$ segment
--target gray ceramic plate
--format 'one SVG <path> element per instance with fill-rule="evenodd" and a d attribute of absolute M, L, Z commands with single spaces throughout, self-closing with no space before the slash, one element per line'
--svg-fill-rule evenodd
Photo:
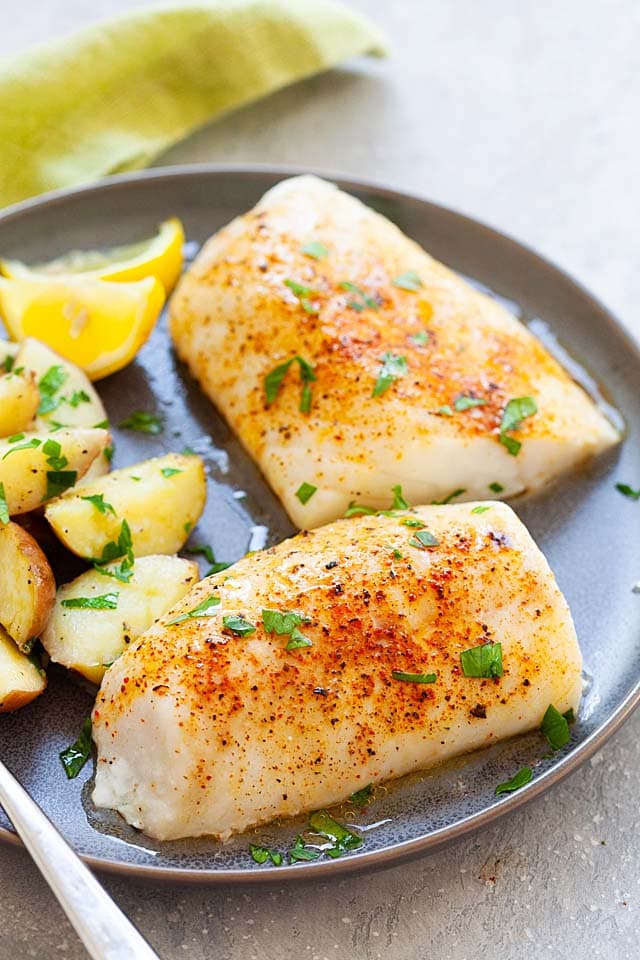
<path fill-rule="evenodd" d="M 621 451 L 549 489 L 543 498 L 513 503 L 548 558 L 571 605 L 585 658 L 589 687 L 569 746 L 550 758 L 538 733 L 507 742 L 432 772 L 377 790 L 374 801 L 362 811 L 347 807 L 338 814 L 364 831 L 365 846 L 344 858 L 276 868 L 254 864 L 247 850 L 251 841 L 286 850 L 306 821 L 284 822 L 222 844 L 208 840 L 156 843 L 127 827 L 117 815 L 91 809 L 91 766 L 76 780 L 68 783 L 57 756 L 74 739 L 93 702 L 90 693 L 61 671 L 51 670 L 48 692 L 24 710 L 0 718 L 0 755 L 77 850 L 92 865 L 125 873 L 225 882 L 311 877 L 399 861 L 476 828 L 541 793 L 587 758 L 627 717 L 639 698 L 640 597 L 631 592 L 640 574 L 637 545 L 640 540 L 640 505 L 624 498 L 613 488 L 617 481 L 640 485 L 640 358 L 638 350 L 607 311 L 564 274 L 512 240 L 480 224 L 430 203 L 366 184 L 341 181 L 342 186 L 388 216 L 438 258 L 508 300 L 524 320 L 548 337 L 551 332 L 624 417 L 629 430 Z M 190 445 L 206 458 L 210 475 L 208 508 L 191 540 L 212 543 L 219 559 L 235 560 L 264 537 L 271 544 L 293 533 L 289 521 L 252 462 L 173 355 L 163 322 L 132 366 L 100 383 L 100 392 L 114 424 L 134 409 L 156 410 L 166 418 L 165 432 L 158 438 L 116 431 L 118 465 Z M 152 234 L 158 222 L 173 214 L 182 217 L 189 239 L 199 243 L 234 216 L 245 211 L 274 183 L 295 170 L 201 167 L 142 173 L 30 202 L 0 216 L 0 254 L 33 262 L 72 249 L 128 242 Z M 496 799 L 493 788 L 525 765 L 534 767 L 534 780 L 517 794 Z M 0 812 L 0 834 L 8 840 L 16 838 Z"/>

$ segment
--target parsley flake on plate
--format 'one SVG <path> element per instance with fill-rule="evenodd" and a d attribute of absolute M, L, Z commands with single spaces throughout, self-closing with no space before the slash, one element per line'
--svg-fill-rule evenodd
<path fill-rule="evenodd" d="M 68 779 L 73 779 L 77 777 L 89 758 L 91 751 L 91 738 L 92 724 L 90 716 L 83 721 L 81 731 L 76 741 L 59 754 L 60 759 Z"/>
<path fill-rule="evenodd" d="M 271 849 L 252 844 L 250 846 L 250 852 L 253 860 L 259 864 L 263 864 L 268 861 L 275 866 L 280 866 L 283 860 L 282 855 L 278 852 Z"/>
<path fill-rule="evenodd" d="M 371 783 L 359 790 L 354 792 L 349 798 L 349 800 L 354 806 L 361 807 L 367 806 L 372 799 L 373 787 Z"/>
<path fill-rule="evenodd" d="M 627 484 L 623 483 L 616 483 L 616 490 L 626 497 L 635 501 L 640 500 L 640 489 L 635 489 Z"/>
<path fill-rule="evenodd" d="M 337 821 L 324 810 L 320 810 L 311 814 L 309 818 L 309 828 L 312 832 L 333 841 L 333 846 L 322 851 L 329 856 L 336 858 L 351 850 L 359 848 L 363 843 L 363 839 L 345 826 Z"/>
<path fill-rule="evenodd" d="M 550 704 L 547 709 L 543 718 L 541 726 L 541 731 L 548 741 L 553 751 L 557 751 L 567 744 L 570 740 L 570 732 L 567 718 L 557 710 L 554 706 Z"/>
<path fill-rule="evenodd" d="M 496 786 L 495 791 L 496 795 L 513 792 L 521 788 L 531 781 L 533 777 L 533 772 L 529 767 L 524 767 L 519 771 L 510 780 Z"/>
<path fill-rule="evenodd" d="M 162 433 L 164 428 L 164 421 L 162 417 L 147 411 L 140 410 L 133 412 L 119 423 L 119 427 L 123 429 L 127 429 L 151 435 L 158 435 Z"/>

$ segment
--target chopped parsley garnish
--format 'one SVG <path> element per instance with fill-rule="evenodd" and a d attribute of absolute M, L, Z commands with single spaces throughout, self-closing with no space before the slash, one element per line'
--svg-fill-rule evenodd
<path fill-rule="evenodd" d="M 16 443 L 24 439 L 25 435 L 24 433 L 19 433 L 11 436 L 7 438 L 7 442 L 11 444 Z"/>
<path fill-rule="evenodd" d="M 473 397 L 468 395 L 459 395 L 454 402 L 454 407 L 457 412 L 461 412 L 473 408 L 485 405 L 489 402 L 486 399 Z"/>
<path fill-rule="evenodd" d="M 92 504 L 98 512 L 104 515 L 111 513 L 115 518 L 116 512 L 112 504 L 105 501 L 103 494 L 96 494 L 79 498 Z"/>
<path fill-rule="evenodd" d="M 496 482 L 489 483 L 489 489 L 493 492 L 497 494 L 504 492 L 504 487 L 500 483 Z"/>
<path fill-rule="evenodd" d="M 358 286 L 350 281 L 344 281 L 340 283 L 340 287 L 355 295 L 359 299 L 352 299 L 347 301 L 347 306 L 361 313 L 366 307 L 377 311 L 379 308 L 378 302 Z"/>
<path fill-rule="evenodd" d="M 462 652 L 460 657 L 463 674 L 467 677 L 490 678 L 496 678 L 503 675 L 502 652 L 501 643 L 485 643 Z"/>
<path fill-rule="evenodd" d="M 117 541 L 110 541 L 104 546 L 101 557 L 93 560 L 95 568 L 100 574 L 113 577 L 121 582 L 129 583 L 133 575 L 134 559 L 132 538 L 130 528 L 127 520 L 123 519 Z M 123 558 L 120 563 L 115 566 L 106 566 L 121 558 Z"/>
<path fill-rule="evenodd" d="M 538 408 L 534 399 L 530 397 L 522 397 L 509 400 L 503 411 L 500 429 L 499 440 L 511 455 L 517 456 L 521 448 L 521 442 L 507 435 L 508 431 L 514 431 L 519 429 L 523 420 L 532 416 L 538 412 Z"/>
<path fill-rule="evenodd" d="M 68 459 L 62 455 L 62 449 L 60 443 L 52 439 L 47 439 L 42 447 L 42 451 L 47 458 L 47 464 L 55 471 L 62 471 L 68 464 Z"/>
<path fill-rule="evenodd" d="M 513 792 L 524 786 L 532 780 L 533 776 L 532 770 L 528 767 L 524 767 L 514 775 L 512 779 L 496 786 L 495 791 L 496 795 Z"/>
<path fill-rule="evenodd" d="M 8 524 L 10 520 L 10 516 L 3 482 L 0 482 L 0 524 Z"/>
<path fill-rule="evenodd" d="M 397 560 L 403 559 L 403 555 L 399 549 L 395 548 L 394 548 L 392 552 L 393 558 Z"/>
<path fill-rule="evenodd" d="M 430 336 L 428 331 L 422 330 L 409 337 L 409 341 L 416 346 L 425 346 L 429 341 Z"/>
<path fill-rule="evenodd" d="M 257 864 L 263 864 L 269 860 L 274 866 L 280 866 L 283 860 L 282 856 L 279 852 L 252 844 L 250 846 L 251 857 Z"/>
<path fill-rule="evenodd" d="M 94 424 L 94 429 L 108 429 L 109 427 L 109 421 L 110 420 L 106 419 Z"/>
<path fill-rule="evenodd" d="M 323 259 L 327 257 L 329 252 L 327 247 L 319 241 L 311 241 L 300 247 L 300 252 L 307 256 L 317 260 Z"/>
<path fill-rule="evenodd" d="M 180 474 L 185 471 L 180 469 L 169 467 L 161 468 L 161 473 L 164 478 L 169 478 L 178 474 Z"/>
<path fill-rule="evenodd" d="M 283 635 L 292 634 L 295 628 L 309 622 L 309 618 L 291 611 L 280 611 L 263 609 L 262 614 L 263 625 L 267 633 L 275 633 L 279 635 Z"/>
<path fill-rule="evenodd" d="M 83 390 L 74 391 L 68 401 L 73 408 L 77 408 L 81 403 L 87 403 L 91 402 L 89 395 Z"/>
<path fill-rule="evenodd" d="M 322 851 L 332 858 L 336 858 L 351 850 L 359 848 L 363 843 L 363 839 L 333 818 L 324 809 L 311 814 L 309 818 L 309 828 L 313 832 L 332 841 L 334 846 Z"/>
<path fill-rule="evenodd" d="M 55 397 L 68 378 L 68 374 L 62 365 L 54 365 L 47 370 L 40 380 L 38 386 L 41 398 L 37 411 L 38 415 L 44 415 L 51 412 L 57 408 L 64 398 L 60 397 Z"/>
<path fill-rule="evenodd" d="M 372 783 L 359 790 L 354 792 L 349 798 L 349 801 L 357 807 L 362 807 L 368 805 L 372 798 L 373 787 Z"/>
<path fill-rule="evenodd" d="M 568 724 L 574 724 L 576 719 L 575 714 L 573 708 L 568 708 L 570 709 L 562 714 Z"/>
<path fill-rule="evenodd" d="M 437 414 L 444 416 L 451 417 L 453 416 L 453 411 L 450 405 L 446 404 L 438 408 Z"/>
<path fill-rule="evenodd" d="M 439 545 L 439 541 L 427 530 L 423 529 L 416 532 L 414 536 L 410 539 L 409 544 L 411 546 L 420 549 L 424 549 L 437 546 Z"/>
<path fill-rule="evenodd" d="M 413 292 L 417 292 L 423 285 L 421 279 L 418 274 L 414 271 L 409 270 L 404 272 L 392 280 L 393 285 L 401 289 Z"/>
<path fill-rule="evenodd" d="M 393 500 L 389 509 L 379 509 L 367 505 L 359 504 L 354 501 L 350 502 L 348 507 L 343 516 L 347 518 L 355 516 L 365 516 L 374 515 L 394 517 L 398 515 L 397 511 L 412 509 L 404 496 L 401 485 L 392 486 Z"/>
<path fill-rule="evenodd" d="M 623 483 L 617 483 L 616 488 L 621 494 L 635 501 L 640 500 L 640 489 L 635 489 L 628 485 Z"/>
<path fill-rule="evenodd" d="M 104 457 L 110 464 L 113 459 L 114 451 L 114 445 L 109 445 L 104 447 L 103 453 Z"/>
<path fill-rule="evenodd" d="M 225 615 L 223 618 L 223 626 L 238 636 L 246 636 L 256 631 L 256 627 L 244 618 L 238 615 Z"/>
<path fill-rule="evenodd" d="M 491 509 L 489 505 L 478 505 L 471 509 L 471 514 L 482 514 L 487 511 Z"/>
<path fill-rule="evenodd" d="M 299 631 L 298 627 L 294 627 L 290 635 L 290 639 L 286 646 L 285 650 L 292 650 L 312 646 L 313 644 L 311 640 Z"/>
<path fill-rule="evenodd" d="M 373 398 L 383 395 L 395 381 L 405 376 L 408 372 L 408 365 L 406 357 L 387 351 L 379 358 L 382 366 L 377 378 L 372 394 Z"/>
<path fill-rule="evenodd" d="M 77 471 L 59 470 L 46 471 L 47 488 L 43 500 L 47 500 L 58 496 L 76 483 L 77 477 Z"/>
<path fill-rule="evenodd" d="M 445 505 L 450 503 L 454 499 L 466 493 L 466 489 L 460 488 L 451 493 L 443 499 L 439 501 L 432 501 L 433 505 Z"/>
<path fill-rule="evenodd" d="M 391 675 L 394 680 L 422 684 L 427 684 L 436 682 L 437 678 L 437 673 L 413 673 L 393 670 Z"/>
<path fill-rule="evenodd" d="M 168 620 L 166 625 L 175 625 L 187 620 L 205 618 L 215 616 L 217 612 L 216 608 L 220 603 L 220 597 L 214 594 L 207 598 L 194 608 L 187 612 L 181 614 L 169 621 Z"/>
<path fill-rule="evenodd" d="M 4 372 L 9 373 L 13 370 L 15 359 L 11 354 L 7 354 L 3 360 L 2 365 Z"/>
<path fill-rule="evenodd" d="M 550 704 L 547 709 L 543 718 L 541 726 L 541 731 L 548 741 L 553 751 L 557 751 L 567 744 L 570 740 L 570 733 L 567 718 L 557 710 L 554 706 Z"/>
<path fill-rule="evenodd" d="M 317 291 L 307 287 L 290 279 L 285 279 L 284 283 L 292 292 L 297 298 L 300 304 L 307 313 L 312 314 L 316 314 L 319 312 L 318 307 L 313 302 L 313 298 L 317 296 Z"/>
<path fill-rule="evenodd" d="M 89 758 L 91 751 L 91 737 L 92 725 L 90 716 L 83 721 L 80 734 L 75 742 L 60 753 L 60 759 L 68 779 L 74 779 L 79 774 Z"/>
<path fill-rule="evenodd" d="M 347 518 L 355 516 L 374 515 L 378 515 L 382 511 L 379 511 L 375 508 L 364 505 L 360 505 L 352 501 L 349 505 L 343 516 Z"/>
<path fill-rule="evenodd" d="M 394 510 L 407 510 L 411 507 L 404 497 L 401 485 L 398 484 L 391 488 L 394 496 L 391 509 Z"/>
<path fill-rule="evenodd" d="M 310 413 L 312 402 L 312 391 L 311 384 L 316 378 L 311 364 L 298 355 L 297 355 L 275 367 L 264 379 L 266 402 L 267 408 L 273 403 L 278 395 L 284 379 L 294 361 L 298 363 L 303 386 L 299 408 L 302 413 Z"/>
<path fill-rule="evenodd" d="M 92 597 L 78 597 L 65 599 L 61 601 L 62 607 L 84 609 L 107 610 L 112 610 L 117 609 L 119 593 L 115 592 L 111 592 L 106 594 Z"/>
<path fill-rule="evenodd" d="M 203 555 L 210 565 L 210 568 L 205 576 L 208 577 L 232 566 L 231 562 L 224 562 L 216 561 L 214 553 L 210 545 L 193 545 L 184 548 L 184 552 L 194 555 Z"/>
<path fill-rule="evenodd" d="M 132 413 L 126 418 L 119 423 L 119 428 L 132 430 L 150 435 L 158 435 L 162 433 L 164 428 L 164 422 L 162 417 L 147 411 L 139 410 Z"/>
<path fill-rule="evenodd" d="M 421 520 L 417 518 L 413 517 L 404 517 L 400 522 L 404 525 L 410 528 L 418 529 L 422 529 L 426 527 L 426 524 Z"/>
<path fill-rule="evenodd" d="M 318 489 L 316 486 L 305 481 L 300 486 L 296 492 L 296 496 L 303 505 L 307 503 Z"/>
<path fill-rule="evenodd" d="M 313 849 L 307 847 L 304 842 L 301 836 L 298 836 L 294 845 L 289 852 L 289 860 L 291 864 L 298 861 L 312 861 L 318 859 L 321 855 L 320 851 Z"/>
<path fill-rule="evenodd" d="M 2 460 L 4 460 L 10 455 L 18 451 L 28 449 L 34 449 L 40 446 L 42 441 L 38 437 L 34 437 L 29 440 L 16 446 L 14 446 L 3 455 Z M 11 439 L 9 442 L 13 442 Z"/>

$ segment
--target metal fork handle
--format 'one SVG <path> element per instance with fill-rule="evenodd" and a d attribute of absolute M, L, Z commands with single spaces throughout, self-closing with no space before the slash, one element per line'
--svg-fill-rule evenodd
<path fill-rule="evenodd" d="M 134 927 L 38 806 L 1 761 L 0 763 L 0 802 L 46 881 L 49 885 L 93 960 L 159 960 L 157 955 Z"/>

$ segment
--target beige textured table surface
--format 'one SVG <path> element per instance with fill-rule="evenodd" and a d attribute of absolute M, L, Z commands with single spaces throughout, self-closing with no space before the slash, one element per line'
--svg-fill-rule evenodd
<path fill-rule="evenodd" d="M 164 161 L 259 161 L 324 167 L 410 190 L 478 217 L 532 245 L 584 282 L 640 334 L 639 214 L 640 4 L 629 0 L 353 0 L 387 27 L 396 53 L 388 63 L 362 63 L 294 87 L 218 123 L 172 151 Z M 409 865 L 339 882 L 258 889 L 154 886 L 106 877 L 105 885 L 166 960 L 181 958 L 224 960 L 478 960 L 555 957 L 636 960 L 640 952 L 640 835 L 637 829 L 640 788 L 640 712 L 597 756 L 551 793 L 481 833 Z M 19 849 L 0 847 L 0 960 L 84 958 L 83 950 L 27 856 Z M 32 42 L 62 34 L 73 27 L 140 4 L 127 0 L 1 0 L 0 56 L 16 52 Z"/>

